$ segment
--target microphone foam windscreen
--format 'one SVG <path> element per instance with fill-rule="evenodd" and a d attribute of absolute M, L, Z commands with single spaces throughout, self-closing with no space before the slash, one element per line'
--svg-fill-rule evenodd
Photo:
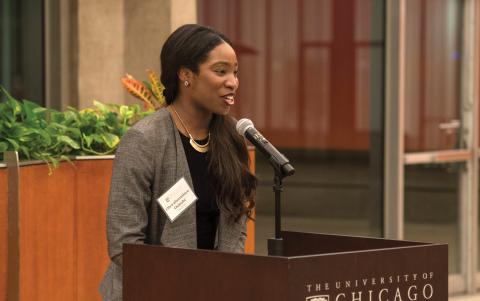
<path fill-rule="evenodd" d="M 236 127 L 237 132 L 241 135 L 244 136 L 246 130 L 251 127 L 254 127 L 252 121 L 246 118 L 242 118 L 244 119 L 241 119 L 237 122 Z"/>

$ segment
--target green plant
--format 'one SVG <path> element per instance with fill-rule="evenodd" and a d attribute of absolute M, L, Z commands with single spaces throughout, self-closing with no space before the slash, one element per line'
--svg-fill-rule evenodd
<path fill-rule="evenodd" d="M 75 133 L 75 140 L 80 142 L 80 147 L 76 153 L 78 155 L 105 155 L 112 154 L 120 141 L 120 139 L 131 126 L 136 122 L 154 111 L 141 111 L 140 106 L 136 105 L 130 106 L 110 104 L 104 104 L 97 101 L 93 101 L 94 109 L 86 109 L 79 111 L 73 108 L 69 108 L 63 115 L 65 119 L 61 122 L 69 127 L 78 129 L 79 131 Z"/>
<path fill-rule="evenodd" d="M 47 163 L 51 171 L 62 160 L 69 160 L 69 156 L 84 155 L 102 155 L 113 154 L 123 134 L 137 121 L 154 111 L 142 111 L 139 105 L 130 106 L 110 104 L 104 104 L 94 100 L 94 108 L 79 110 L 70 107 L 64 113 L 51 109 L 45 108 L 27 100 L 17 101 L 0 85 L 0 95 L 4 95 L 6 99 L 0 103 L 0 161 L 5 151 L 18 151 L 21 160 L 41 160 Z"/>

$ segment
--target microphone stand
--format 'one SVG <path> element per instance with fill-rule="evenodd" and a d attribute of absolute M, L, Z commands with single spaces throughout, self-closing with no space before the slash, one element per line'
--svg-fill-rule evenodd
<path fill-rule="evenodd" d="M 281 193 L 283 189 L 282 181 L 285 176 L 275 168 L 275 172 L 273 189 L 275 196 L 275 237 L 268 239 L 268 255 L 273 256 L 283 256 L 283 239 L 281 236 Z"/>
<path fill-rule="evenodd" d="M 236 128 L 238 133 L 250 141 L 268 160 L 273 167 L 275 172 L 273 189 L 275 194 L 275 237 L 268 239 L 268 254 L 275 256 L 283 256 L 283 240 L 281 236 L 281 192 L 283 191 L 282 180 L 285 177 L 293 175 L 295 171 L 294 167 L 290 164 L 289 160 L 282 154 L 266 139 L 255 129 L 252 122 L 248 119 L 244 118 L 237 122 Z"/>

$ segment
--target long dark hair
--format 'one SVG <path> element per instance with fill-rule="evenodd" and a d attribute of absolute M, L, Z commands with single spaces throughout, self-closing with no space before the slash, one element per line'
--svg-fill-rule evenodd
<path fill-rule="evenodd" d="M 209 162 L 208 172 L 212 178 L 217 201 L 219 208 L 226 212 L 232 221 L 238 221 L 244 214 L 251 218 L 252 210 L 255 204 L 254 195 L 257 183 L 256 178 L 249 170 L 249 160 L 248 151 L 244 139 L 235 131 L 235 122 L 233 117 L 214 114 L 210 125 L 211 141 L 207 158 Z M 179 93 L 179 83 L 178 72 L 183 66 L 198 75 L 199 65 L 206 61 L 211 50 L 222 43 L 227 43 L 232 46 L 231 41 L 224 35 L 211 28 L 194 24 L 188 24 L 180 27 L 169 36 L 162 49 L 160 58 L 161 62 L 161 81 L 165 88 L 163 92 L 168 105 L 173 103 Z"/>

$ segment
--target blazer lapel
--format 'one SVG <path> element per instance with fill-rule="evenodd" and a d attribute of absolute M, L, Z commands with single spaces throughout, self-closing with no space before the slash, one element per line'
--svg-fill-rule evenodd
<path fill-rule="evenodd" d="M 181 244 L 181 246 L 192 248 L 197 248 L 196 218 L 196 201 L 178 217 L 170 226 L 170 233 L 184 240 Z M 193 184 L 181 138 L 173 121 L 170 115 L 171 127 L 172 135 L 174 139 L 176 155 L 175 162 L 176 160 L 175 183 L 183 177 L 193 191 Z"/>

